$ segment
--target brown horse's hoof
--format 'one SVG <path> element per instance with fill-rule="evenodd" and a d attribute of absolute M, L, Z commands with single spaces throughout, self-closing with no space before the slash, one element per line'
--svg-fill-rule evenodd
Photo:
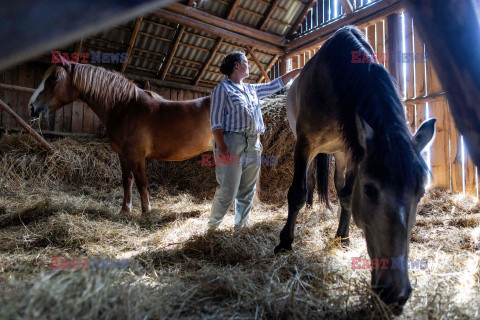
<path fill-rule="evenodd" d="M 292 251 L 292 247 L 290 243 L 290 245 L 286 245 L 281 243 L 279 245 L 275 247 L 274 252 L 276 254 L 285 253 L 291 251 Z"/>

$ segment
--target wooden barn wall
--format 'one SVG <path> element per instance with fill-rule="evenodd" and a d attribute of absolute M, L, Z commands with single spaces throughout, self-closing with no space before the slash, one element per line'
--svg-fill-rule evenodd
<path fill-rule="evenodd" d="M 430 185 L 444 189 L 449 189 L 455 192 L 464 192 L 478 197 L 478 180 L 477 169 L 468 153 L 462 146 L 461 137 L 455 126 L 454 121 L 449 110 L 448 102 L 432 65 L 425 50 L 425 46 L 414 27 L 412 19 L 407 13 L 398 13 L 368 22 L 360 27 L 377 54 L 378 59 L 396 79 L 403 99 L 405 103 L 406 114 L 413 133 L 428 118 L 437 118 L 435 139 L 428 149 L 423 154 L 430 166 L 433 177 Z M 308 60 L 319 50 L 317 49 L 307 51 L 292 58 L 287 64 L 293 68 L 303 67 Z M 421 97 L 427 97 L 419 101 L 414 101 Z M 279 71 L 282 66 L 277 66 Z"/>
<path fill-rule="evenodd" d="M 74 102 L 67 105 L 50 115 L 46 121 L 42 121 L 41 128 L 44 130 L 67 133 L 84 133 L 101 135 L 104 131 L 104 127 L 100 120 L 86 104 L 82 102 Z M 20 86 L 30 88 L 37 88 L 41 82 L 44 74 L 49 65 L 30 63 L 20 65 L 0 73 L 0 83 Z M 0 90 L 0 98 L 4 101 L 23 119 L 30 124 L 30 116 L 28 110 L 28 104 L 31 94 L 4 90 Z M 153 85 L 149 88 L 170 100 L 186 100 L 198 98 L 207 95 L 204 93 L 177 89 L 163 88 Z M 5 130 L 19 129 L 20 127 L 11 117 L 2 110 L 0 114 L 0 127 Z M 38 128 L 38 124 L 33 124 L 34 128 Z M 138 85 L 142 88 L 142 83 Z"/>

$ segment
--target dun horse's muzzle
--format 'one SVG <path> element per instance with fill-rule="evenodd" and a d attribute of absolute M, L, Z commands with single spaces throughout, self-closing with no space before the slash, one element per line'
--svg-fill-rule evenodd
<path fill-rule="evenodd" d="M 48 112 L 48 108 L 46 106 L 38 107 L 37 107 L 35 103 L 34 103 L 30 105 L 30 109 L 31 117 L 34 118 L 39 118 L 42 112 L 45 118 Z"/>

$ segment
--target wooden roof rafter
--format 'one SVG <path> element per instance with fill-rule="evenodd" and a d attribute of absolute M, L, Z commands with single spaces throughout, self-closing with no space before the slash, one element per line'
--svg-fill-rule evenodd
<path fill-rule="evenodd" d="M 163 80 L 165 79 L 166 75 L 174 57 L 178 47 L 180 43 L 180 41 L 187 26 L 183 25 L 178 29 L 178 32 L 176 33 L 172 47 L 165 63 L 162 67 L 163 67 L 160 73 L 160 79 Z"/>
<path fill-rule="evenodd" d="M 259 23 L 257 28 L 260 30 L 264 30 L 266 25 L 274 11 L 274 10 L 278 5 L 280 1 L 281 0 L 273 0 L 265 12 L 264 16 L 260 22 Z"/>
<path fill-rule="evenodd" d="M 134 46 L 143 18 L 144 17 L 140 17 L 136 19 L 136 22 L 131 35 L 126 51 L 127 57 L 127 61 L 123 62 L 121 68 L 121 72 L 125 71 L 129 61 L 130 61 L 130 55 Z"/>
<path fill-rule="evenodd" d="M 292 38 L 292 37 L 297 30 L 301 25 L 305 19 L 308 13 L 312 8 L 317 0 L 309 0 L 307 4 L 306 4 L 295 22 L 292 26 L 288 33 L 287 33 L 285 37 L 288 38 Z"/>
<path fill-rule="evenodd" d="M 225 18 L 225 19 L 230 20 L 233 18 L 233 14 L 234 14 L 236 9 L 238 6 L 240 1 L 238 0 L 234 0 L 231 4 L 229 8 L 228 9 L 227 14 Z"/>
<path fill-rule="evenodd" d="M 223 38 L 219 37 L 216 42 L 214 46 L 210 52 L 209 56 L 207 59 L 199 72 L 193 82 L 193 85 L 197 85 L 200 80 L 203 76 L 208 67 L 212 61 L 218 50 L 221 44 L 222 44 Z"/>
<path fill-rule="evenodd" d="M 261 72 L 264 78 L 265 78 L 269 83 L 270 79 L 268 76 L 268 75 L 259 61 L 256 56 L 254 52 L 254 48 L 250 46 L 247 45 L 247 48 L 248 52 Z"/>
<path fill-rule="evenodd" d="M 272 59 L 271 61 L 266 68 L 265 71 L 268 73 L 277 61 L 279 59 L 280 55 L 275 55 Z M 262 75 L 257 82 L 257 83 L 261 83 L 263 81 L 264 77 Z"/>

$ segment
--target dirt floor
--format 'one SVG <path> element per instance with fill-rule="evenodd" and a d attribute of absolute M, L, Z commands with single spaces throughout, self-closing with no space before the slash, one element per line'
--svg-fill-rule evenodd
<path fill-rule="evenodd" d="M 343 250 L 333 238 L 338 224 L 335 202 L 331 211 L 324 208 L 316 199 L 312 210 L 303 209 L 298 221 L 293 252 L 276 256 L 272 253 L 287 216 L 286 193 L 293 174 L 288 154 L 292 149 L 290 132 L 270 130 L 264 138 L 265 153 L 280 154 L 279 166 L 263 169 L 261 189 L 247 229 L 239 234 L 233 234 L 233 213 L 227 216 L 219 231 L 206 238 L 205 231 L 215 187 L 214 167 L 201 167 L 201 157 L 180 163 L 149 163 L 149 189 L 153 211 L 150 221 L 141 218 L 138 193 L 134 187 L 134 212 L 127 216 L 119 214 L 123 194 L 117 157 L 103 139 L 77 140 L 68 138 L 51 141 L 57 152 L 49 156 L 30 137 L 22 135 L 4 136 L 0 144 L 0 319 L 225 319 L 389 319 L 393 317 L 370 291 L 370 270 L 352 269 L 352 257 L 368 258 L 364 239 L 360 230 L 352 224 L 350 250 Z M 421 203 L 411 242 L 410 259 L 428 259 L 428 269 L 410 269 L 410 278 L 415 289 L 400 319 L 480 319 L 480 210 L 476 199 L 431 189 Z M 71 263 L 76 259 L 87 259 L 98 258 L 110 259 L 109 269 L 53 269 L 52 260 L 57 266 L 58 257 Z M 117 259 L 127 259 L 128 269 L 111 262 Z"/>

